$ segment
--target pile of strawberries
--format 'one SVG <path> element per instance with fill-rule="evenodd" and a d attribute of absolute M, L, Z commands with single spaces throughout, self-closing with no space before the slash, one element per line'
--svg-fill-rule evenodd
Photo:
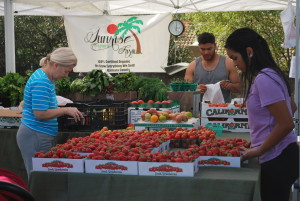
<path fill-rule="evenodd" d="M 229 156 L 236 157 L 240 156 L 240 152 L 243 147 L 248 148 L 250 147 L 250 142 L 244 139 L 236 138 L 234 139 L 224 139 L 204 140 L 199 147 L 198 153 L 201 155 L 206 156 Z"/>
<path fill-rule="evenodd" d="M 85 157 L 90 159 L 103 160 L 137 161 L 152 162 L 190 162 L 195 160 L 201 155 L 239 156 L 239 150 L 243 147 L 249 147 L 250 143 L 242 139 L 215 139 L 215 132 L 208 128 L 201 126 L 197 129 L 177 128 L 175 130 L 171 130 L 164 128 L 159 131 L 145 131 L 125 130 L 109 130 L 106 128 L 92 133 L 88 136 L 69 140 L 64 144 L 59 144 L 51 149 L 49 152 L 37 152 L 34 157 L 45 158 L 67 158 L 76 159 Z M 173 151 L 165 150 L 161 152 L 154 152 L 153 150 L 170 139 L 201 139 L 202 143 L 199 146 L 195 144 L 190 146 L 186 149 Z M 78 153 L 88 153 L 84 156 Z"/>

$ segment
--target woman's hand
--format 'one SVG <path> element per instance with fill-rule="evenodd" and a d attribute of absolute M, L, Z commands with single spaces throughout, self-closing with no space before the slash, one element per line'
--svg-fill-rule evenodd
<path fill-rule="evenodd" d="M 224 80 L 220 82 L 220 87 L 226 90 L 230 90 L 230 88 L 231 82 L 228 80 Z"/>
<path fill-rule="evenodd" d="M 241 159 L 242 161 L 252 158 L 260 156 L 262 154 L 262 150 L 261 152 L 260 147 L 251 148 L 247 149 L 247 148 L 242 147 L 240 148 L 244 151 L 241 152 Z"/>
<path fill-rule="evenodd" d="M 75 107 L 66 107 L 65 110 L 66 108 L 66 112 L 65 114 L 73 117 L 75 121 L 76 122 L 80 121 L 82 117 L 83 118 L 84 118 L 83 114 Z"/>

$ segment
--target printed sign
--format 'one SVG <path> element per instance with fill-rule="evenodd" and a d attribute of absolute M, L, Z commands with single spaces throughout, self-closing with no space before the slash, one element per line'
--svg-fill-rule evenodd
<path fill-rule="evenodd" d="M 171 19 L 171 14 L 157 14 L 159 15 L 135 16 L 65 16 L 64 21 L 69 45 L 75 53 L 78 59 L 78 63 L 74 70 L 76 72 L 88 72 L 94 69 L 100 69 L 105 72 L 114 73 L 139 72 L 166 72 L 160 67 L 166 65 L 168 56 L 170 35 L 168 31 L 168 24 Z"/>

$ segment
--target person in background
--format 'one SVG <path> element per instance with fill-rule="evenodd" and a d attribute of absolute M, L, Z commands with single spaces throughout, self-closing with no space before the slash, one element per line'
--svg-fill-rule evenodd
<path fill-rule="evenodd" d="M 204 32 L 198 36 L 199 49 L 201 56 L 189 64 L 186 70 L 185 76 L 185 80 L 190 82 L 194 82 L 198 84 L 198 88 L 200 89 L 200 93 L 204 94 L 207 89 L 205 85 L 208 84 L 215 84 L 220 81 L 221 88 L 224 98 L 225 102 L 231 102 L 231 92 L 236 93 L 240 93 L 241 88 L 240 85 L 240 79 L 236 69 L 233 64 L 231 60 L 223 55 L 216 54 L 217 47 L 215 41 L 215 36 L 210 33 Z"/>
<path fill-rule="evenodd" d="M 77 64 L 77 59 L 72 50 L 66 47 L 55 49 L 52 53 L 41 59 L 40 64 L 41 68 L 37 69 L 30 77 L 26 84 L 24 92 L 24 96 L 23 115 L 21 121 L 22 122 L 17 133 L 17 143 L 21 153 L 27 171 L 28 177 L 32 168 L 32 158 L 37 151 L 49 151 L 55 144 L 58 131 L 58 126 L 57 117 L 64 115 L 68 115 L 73 117 L 77 121 L 84 117 L 81 112 L 75 107 L 69 107 L 59 108 L 56 97 L 55 88 L 55 81 L 61 80 L 69 74 Z"/>
<path fill-rule="evenodd" d="M 244 88 L 244 98 L 248 112 L 248 118 L 251 140 L 251 148 L 245 149 L 242 153 L 242 160 L 258 157 L 261 170 L 261 195 L 262 201 L 288 201 L 291 187 L 299 175 L 299 151 L 296 136 L 293 130 L 294 128 L 293 115 L 296 110 L 296 106 L 291 96 L 291 90 L 287 79 L 282 71 L 274 60 L 266 40 L 256 32 L 248 28 L 241 28 L 233 32 L 227 39 L 225 46 L 228 55 L 233 61 L 236 67 L 242 71 L 242 80 Z"/>

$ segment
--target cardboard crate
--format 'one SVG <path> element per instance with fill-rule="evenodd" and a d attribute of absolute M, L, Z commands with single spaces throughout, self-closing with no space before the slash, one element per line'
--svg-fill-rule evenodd
<path fill-rule="evenodd" d="M 151 108 L 141 108 L 129 107 L 128 110 L 128 124 L 134 124 L 138 122 L 141 118 L 141 115 L 142 111 L 146 111 L 150 109 Z M 177 106 L 176 106 L 169 108 L 156 108 L 157 111 L 161 111 L 168 110 L 172 111 L 173 113 L 180 112 L 180 109 L 178 104 Z"/>
<path fill-rule="evenodd" d="M 220 125 L 223 127 L 223 131 L 240 132 L 247 132 L 251 131 L 249 129 L 248 119 L 244 118 L 201 118 L 201 125 L 204 126 L 208 124 L 213 124 Z M 216 120 L 219 119 L 221 120 Z"/>
<path fill-rule="evenodd" d="M 206 166 L 212 166 L 229 167 L 241 167 L 241 161 L 240 157 L 234 157 L 216 156 L 200 156 L 198 159 L 198 165 L 199 167 Z"/>
<path fill-rule="evenodd" d="M 248 118 L 248 115 L 247 108 L 243 107 L 244 108 L 234 106 L 234 104 L 229 104 L 229 106 L 227 107 L 211 107 L 210 108 L 209 103 L 202 103 L 201 115 L 202 119 L 204 117 L 216 117 L 235 118 Z"/>
<path fill-rule="evenodd" d="M 176 122 L 172 120 L 168 120 L 164 122 L 159 122 L 155 123 L 147 122 L 140 120 L 136 123 L 134 124 L 135 130 L 139 131 L 140 130 L 161 130 L 161 128 L 165 128 L 174 129 L 177 127 L 188 128 L 198 128 L 199 125 L 200 127 L 200 119 L 196 118 L 191 118 L 186 122 L 176 123 Z"/>
<path fill-rule="evenodd" d="M 144 176 L 164 176 L 193 177 L 198 171 L 198 167 L 197 163 L 198 159 L 193 162 L 185 163 L 165 162 L 138 162 L 139 174 L 139 175 Z"/>
<path fill-rule="evenodd" d="M 22 108 L 16 107 L 9 108 L 5 108 L 0 106 L 0 128 L 8 128 L 19 127 L 21 123 L 22 112 Z"/>
<path fill-rule="evenodd" d="M 137 161 L 123 161 L 103 160 L 98 160 L 86 159 L 85 162 L 85 172 L 88 173 L 107 174 L 129 175 L 138 175 L 138 166 Z"/>
<path fill-rule="evenodd" d="M 56 172 L 74 172 L 83 173 L 84 171 L 84 159 L 74 159 L 56 158 L 32 158 L 33 166 L 33 171 L 37 171 Z"/>

